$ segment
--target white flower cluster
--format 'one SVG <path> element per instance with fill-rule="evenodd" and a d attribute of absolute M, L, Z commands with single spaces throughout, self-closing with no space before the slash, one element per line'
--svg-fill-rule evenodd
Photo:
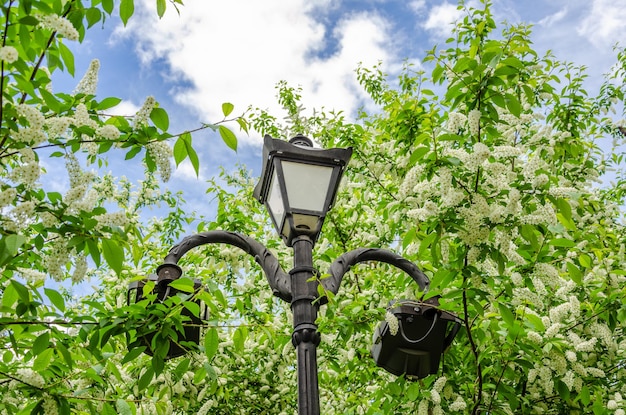
<path fill-rule="evenodd" d="M 554 209 L 549 201 L 544 204 L 538 204 L 537 209 L 530 214 L 521 217 L 520 222 L 527 224 L 531 224 L 535 225 L 542 224 L 556 225 L 558 221 Z"/>
<path fill-rule="evenodd" d="M 70 257 L 67 241 L 61 238 L 58 238 L 48 244 L 48 249 L 43 257 L 43 265 L 51 277 L 57 281 L 62 281 L 65 277 L 65 267 L 68 262 Z"/>
<path fill-rule="evenodd" d="M 445 385 L 446 385 L 447 379 L 445 376 L 440 376 L 435 382 L 431 391 L 431 393 L 436 391 L 439 395 L 443 390 Z M 438 403 L 440 402 L 436 402 L 434 403 Z"/>
<path fill-rule="evenodd" d="M 42 376 L 37 372 L 30 368 L 22 368 L 17 370 L 17 377 L 24 382 L 37 388 L 43 388 L 45 382 Z"/>
<path fill-rule="evenodd" d="M 398 319 L 394 314 L 389 311 L 387 311 L 385 315 L 385 320 L 388 324 L 390 332 L 390 334 L 394 336 L 397 335 L 399 328 L 399 323 Z"/>
<path fill-rule="evenodd" d="M 82 282 L 86 275 L 88 268 L 87 260 L 84 255 L 80 255 L 75 258 L 74 271 L 72 275 L 72 282 L 77 283 Z"/>
<path fill-rule="evenodd" d="M 538 333 L 534 331 L 528 331 L 527 334 L 528 339 L 533 343 L 538 345 L 542 345 L 543 343 L 543 337 Z"/>
<path fill-rule="evenodd" d="M 56 401 L 54 398 L 47 394 L 45 394 L 44 397 L 42 404 L 42 408 L 44 415 L 57 415 L 59 414 L 58 410 L 58 406 Z"/>
<path fill-rule="evenodd" d="M 491 153 L 490 149 L 483 143 L 479 142 L 474 144 L 473 151 L 467 159 L 465 163 L 467 169 L 471 170 L 475 170 L 483 164 L 487 160 Z"/>
<path fill-rule="evenodd" d="M 147 125 L 149 117 L 156 104 L 154 97 L 148 96 L 140 109 L 136 114 L 133 121 L 133 125 L 134 129 L 137 129 L 144 125 Z"/>
<path fill-rule="evenodd" d="M 35 204 L 32 200 L 28 200 L 20 203 L 14 207 L 11 213 L 15 220 L 17 225 L 21 226 L 25 226 L 31 223 L 35 210 Z"/>
<path fill-rule="evenodd" d="M 20 276 L 26 280 L 32 282 L 40 282 L 45 280 L 46 276 L 46 274 L 37 270 L 30 268 L 23 268 L 21 267 L 17 269 L 17 270 Z"/>
<path fill-rule="evenodd" d="M 167 183 L 171 175 L 171 166 L 170 159 L 172 155 L 172 150 L 166 141 L 155 141 L 146 145 L 146 150 L 154 160 L 162 180 Z"/>
<path fill-rule="evenodd" d="M 69 20 L 64 17 L 52 14 L 45 15 L 39 16 L 39 25 L 42 27 L 56 32 L 60 35 L 72 41 L 77 41 L 79 38 L 79 33 Z"/>
<path fill-rule="evenodd" d="M 620 392 L 616 392 L 613 396 L 613 398 L 608 401 L 607 404 L 607 409 L 614 411 L 614 415 L 624 415 L 625 413 L 624 409 L 623 409 L 626 405 Z"/>
<path fill-rule="evenodd" d="M 89 127 L 95 130 L 98 126 L 97 122 L 90 117 L 88 110 L 84 103 L 79 103 L 76 108 L 73 119 L 73 123 L 78 127 L 85 126 Z"/>
<path fill-rule="evenodd" d="M 423 206 L 424 207 L 413 209 L 407 212 L 407 216 L 410 218 L 415 219 L 422 221 L 426 220 L 430 217 L 437 215 L 439 211 L 437 204 L 431 201 L 426 201 Z"/>
<path fill-rule="evenodd" d="M 45 122 L 49 139 L 61 138 L 65 136 L 69 127 L 73 121 L 73 119 L 69 117 L 63 116 L 49 117 Z"/>
<path fill-rule="evenodd" d="M 477 245 L 484 241 L 489 235 L 489 227 L 484 223 L 484 219 L 489 217 L 491 213 L 491 207 L 485 198 L 479 195 L 474 195 L 472 206 L 459 208 L 459 216 L 464 220 L 463 230 L 459 232 L 459 236 L 467 245 L 472 246 Z"/>
<path fill-rule="evenodd" d="M 32 149 L 28 148 L 20 149 L 21 159 L 21 163 L 15 166 L 10 175 L 11 179 L 15 182 L 24 184 L 28 187 L 32 187 L 39 178 L 41 171 L 39 163 Z"/>
<path fill-rule="evenodd" d="M 10 63 L 11 63 L 15 62 L 18 58 L 19 56 L 17 50 L 12 46 L 2 46 L 4 47 L 0 47 L 0 60 Z"/>
<path fill-rule="evenodd" d="M 109 124 L 105 124 L 105 125 L 98 127 L 95 132 L 97 136 L 101 137 L 107 140 L 115 141 L 119 138 L 121 133 L 117 127 L 113 125 Z"/>
<path fill-rule="evenodd" d="M 449 405 L 449 409 L 454 412 L 462 412 L 467 408 L 467 404 L 461 396 L 458 396 L 454 402 L 453 402 Z"/>
<path fill-rule="evenodd" d="M 480 110 L 476 109 L 472 109 L 468 114 L 467 119 L 468 123 L 469 131 L 472 136 L 477 136 L 479 132 L 480 126 L 480 120 L 481 114 Z"/>
<path fill-rule="evenodd" d="M 98 228 L 102 230 L 102 227 L 119 227 L 124 228 L 128 223 L 128 219 L 125 211 L 120 211 L 116 212 L 111 212 L 99 215 L 93 217 L 98 221 Z"/>
<path fill-rule="evenodd" d="M 492 153 L 493 157 L 499 159 L 503 158 L 504 159 L 519 157 L 522 153 L 521 149 L 518 147 L 507 145 L 501 145 L 499 146 L 493 146 Z"/>
<path fill-rule="evenodd" d="M 98 59 L 91 60 L 91 62 L 85 74 L 78 84 L 73 92 L 74 95 L 82 93 L 88 95 L 95 95 L 97 86 L 98 78 L 98 72 L 100 67 L 100 63 Z"/>
<path fill-rule="evenodd" d="M 449 132 L 456 134 L 459 130 L 463 128 L 468 118 L 463 114 L 455 112 L 450 112 L 448 115 L 448 119 L 447 128 Z"/>
<path fill-rule="evenodd" d="M 16 109 L 19 116 L 26 120 L 28 129 L 20 129 L 15 136 L 16 140 L 28 143 L 37 144 L 45 140 L 45 137 L 41 131 L 45 123 L 45 119 L 43 115 L 36 107 L 24 104 L 17 104 Z"/>
<path fill-rule="evenodd" d="M 8 206 L 13 203 L 17 195 L 17 192 L 15 188 L 9 187 L 5 189 L 0 191 L 0 208 L 2 208 Z"/>

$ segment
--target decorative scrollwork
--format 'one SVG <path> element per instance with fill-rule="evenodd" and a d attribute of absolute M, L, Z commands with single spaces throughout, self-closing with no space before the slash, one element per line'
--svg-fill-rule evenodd
<path fill-rule="evenodd" d="M 171 248 L 164 260 L 164 264 L 177 264 L 180 259 L 185 253 L 194 248 L 202 245 L 214 243 L 222 243 L 231 245 L 239 248 L 248 254 L 254 257 L 256 262 L 260 265 L 264 272 L 274 294 L 276 296 L 287 302 L 291 302 L 291 282 L 289 274 L 284 271 L 277 259 L 265 246 L 252 238 L 238 233 L 220 230 L 214 230 L 191 235 L 186 237 L 179 243 Z"/>
<path fill-rule="evenodd" d="M 351 267 L 361 262 L 376 261 L 387 263 L 400 269 L 410 275 L 424 293 L 428 291 L 430 284 L 430 280 L 414 263 L 391 251 L 377 248 L 358 248 L 342 255 L 331 264 L 329 271 L 330 277 L 322 280 L 321 282 L 324 288 L 334 294 L 337 294 L 345 273 L 349 271 Z"/>

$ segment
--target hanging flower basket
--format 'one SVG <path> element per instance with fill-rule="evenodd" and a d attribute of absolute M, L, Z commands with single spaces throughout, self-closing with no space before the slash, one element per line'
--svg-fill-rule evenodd
<path fill-rule="evenodd" d="M 452 313 L 439 309 L 437 296 L 425 301 L 400 300 L 392 301 L 388 308 L 386 321 L 381 322 L 377 327 L 374 335 L 371 353 L 377 365 L 398 376 L 404 375 L 409 379 L 419 379 L 438 372 L 439 365 L 442 354 L 451 344 L 461 326 L 462 321 Z"/>
<path fill-rule="evenodd" d="M 200 341 L 200 330 L 208 318 L 208 310 L 205 303 L 197 299 L 193 301 L 199 306 L 200 311 L 198 317 L 187 308 L 182 308 L 181 315 L 187 319 L 183 324 L 183 331 L 178 329 L 174 330 L 175 335 L 169 339 L 169 348 L 167 353 L 165 359 L 175 358 L 183 355 L 191 349 L 185 346 L 192 344 L 197 345 Z M 155 301 L 163 302 L 168 298 L 176 295 L 180 292 L 175 288 L 169 286 L 169 281 L 162 281 L 159 283 L 156 275 L 152 275 L 146 279 L 132 282 L 129 286 L 127 293 L 127 300 L 128 304 L 136 303 L 144 299 L 143 292 L 144 285 L 149 281 L 155 281 L 154 293 L 158 296 Z M 141 343 L 146 346 L 145 353 L 151 356 L 155 353 L 152 346 L 152 341 L 157 332 L 150 332 L 139 336 Z M 202 287 L 200 280 L 194 279 L 194 291 L 198 292 Z"/>

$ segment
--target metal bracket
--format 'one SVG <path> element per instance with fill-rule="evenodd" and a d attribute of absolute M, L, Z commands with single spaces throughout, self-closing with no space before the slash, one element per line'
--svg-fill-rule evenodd
<path fill-rule="evenodd" d="M 277 259 L 266 247 L 251 237 L 234 232 L 219 230 L 213 230 L 188 236 L 182 239 L 180 243 L 171 248 L 164 260 L 164 264 L 159 268 L 169 264 L 177 264 L 180 259 L 185 253 L 194 248 L 202 245 L 214 243 L 222 243 L 234 246 L 241 249 L 246 253 L 254 257 L 256 262 L 260 265 L 264 272 L 274 295 L 289 303 L 292 301 L 291 286 L 291 280 L 289 274 L 284 271 Z"/>

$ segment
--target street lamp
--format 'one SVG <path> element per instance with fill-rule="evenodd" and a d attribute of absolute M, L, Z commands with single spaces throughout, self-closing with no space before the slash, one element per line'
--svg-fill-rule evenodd
<path fill-rule="evenodd" d="M 319 285 L 324 288 L 320 291 L 337 294 L 344 275 L 353 266 L 363 262 L 376 261 L 393 265 L 409 275 L 424 293 L 428 290 L 430 281 L 414 263 L 388 250 L 376 248 L 358 248 L 342 255 L 331 264 L 328 277 L 320 280 L 312 258 L 313 247 L 320 233 L 325 216 L 332 205 L 344 170 L 352 154 L 352 148 L 324 150 L 313 148 L 311 140 L 298 134 L 289 143 L 266 136 L 264 140 L 262 177 L 254 192 L 255 198 L 266 205 L 276 229 L 287 246 L 293 247 L 294 253 L 293 267 L 287 274 L 274 255 L 264 246 L 248 236 L 229 231 L 215 230 L 188 236 L 170 250 L 163 263 L 157 269 L 157 279 L 163 287 L 179 278 L 183 273 L 177 263 L 184 254 L 195 247 L 211 243 L 224 243 L 238 247 L 253 257 L 263 270 L 274 295 L 290 304 L 293 314 L 293 326 L 292 341 L 297 353 L 298 389 L 298 415 L 316 415 L 320 413 L 316 349 L 320 342 L 316 321 L 319 307 L 327 302 L 327 298 L 319 294 Z M 398 332 L 393 333 L 386 320 L 376 330 L 372 354 L 377 364 L 392 373 L 412 379 L 418 379 L 437 372 L 441 354 L 451 344 L 462 322 L 452 314 L 439 309 L 436 297 L 426 301 L 399 301 L 389 311 L 398 321 Z"/>
<path fill-rule="evenodd" d="M 265 136 L 263 152 L 263 167 L 260 180 L 254 191 L 255 198 L 266 205 L 277 231 L 288 246 L 292 246 L 294 238 L 306 234 L 313 243 L 317 240 L 325 217 L 334 200 L 343 171 L 352 154 L 352 148 L 343 149 L 339 148 L 325 150 L 314 148 L 311 140 L 299 134 L 288 142 Z"/>

